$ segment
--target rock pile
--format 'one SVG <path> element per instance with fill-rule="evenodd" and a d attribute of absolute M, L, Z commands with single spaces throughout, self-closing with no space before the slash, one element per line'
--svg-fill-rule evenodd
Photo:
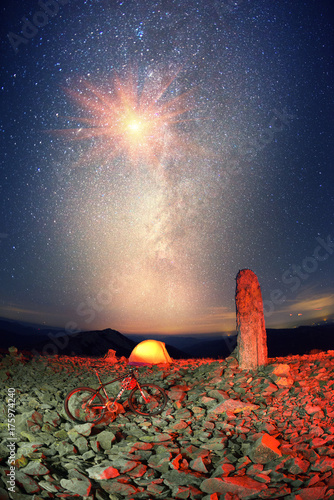
<path fill-rule="evenodd" d="M 35 358 L 11 355 L 3 357 L 0 364 L 0 377 L 2 381 L 0 410 L 2 417 L 0 455 L 0 499 L 7 499 L 9 466 L 7 411 L 8 388 L 15 388 L 16 411 L 15 424 L 16 441 L 15 482 L 14 500 L 54 498 L 103 500 L 130 499 L 173 499 L 236 500 L 241 499 L 334 500 L 334 350 L 321 354 L 269 359 L 268 365 L 257 371 L 241 371 L 234 356 L 221 361 L 203 360 L 178 360 L 169 367 L 153 367 L 151 371 L 143 374 L 143 378 L 165 388 L 169 397 L 168 405 L 160 416 L 148 418 L 131 413 L 124 403 L 125 412 L 96 426 L 70 422 L 63 410 L 63 400 L 68 390 L 81 385 L 96 386 L 96 376 L 91 372 L 94 364 L 105 381 L 126 368 L 126 359 L 116 359 L 114 364 L 109 364 L 103 359 L 76 358 L 56 356 Z"/>

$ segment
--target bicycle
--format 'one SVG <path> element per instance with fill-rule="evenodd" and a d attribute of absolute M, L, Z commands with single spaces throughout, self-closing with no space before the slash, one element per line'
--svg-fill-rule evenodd
<path fill-rule="evenodd" d="M 100 423 L 106 412 L 117 412 L 118 406 L 118 402 L 125 390 L 131 390 L 128 399 L 128 404 L 131 410 L 139 415 L 148 416 L 158 415 L 162 412 L 167 403 L 167 396 L 164 390 L 160 387 L 150 383 L 144 384 L 140 384 L 137 377 L 139 372 L 135 367 L 130 367 L 125 374 L 118 377 L 106 383 L 102 383 L 99 373 L 94 370 L 99 382 L 99 387 L 95 389 L 88 387 L 79 387 L 70 391 L 65 398 L 64 405 L 65 411 L 69 418 L 78 423 Z M 115 398 L 109 397 L 105 387 L 121 380 L 121 388 Z M 100 393 L 103 392 L 104 396 Z"/>

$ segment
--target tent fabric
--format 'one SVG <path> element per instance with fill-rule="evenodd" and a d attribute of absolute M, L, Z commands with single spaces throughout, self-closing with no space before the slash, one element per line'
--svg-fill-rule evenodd
<path fill-rule="evenodd" d="M 168 353 L 164 342 L 159 341 L 155 340 L 145 340 L 136 345 L 132 351 L 129 358 L 129 364 L 143 365 L 150 364 L 171 363 L 172 361 Z"/>

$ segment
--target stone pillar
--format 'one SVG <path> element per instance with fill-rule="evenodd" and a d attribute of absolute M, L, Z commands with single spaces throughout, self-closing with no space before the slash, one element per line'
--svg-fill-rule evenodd
<path fill-rule="evenodd" d="M 267 340 L 263 310 L 263 304 L 260 286 L 257 277 L 254 272 L 248 269 L 240 270 L 236 278 L 236 292 L 235 296 L 236 306 L 237 349 L 239 367 L 244 370 L 253 370 L 259 367 L 267 364 Z"/>

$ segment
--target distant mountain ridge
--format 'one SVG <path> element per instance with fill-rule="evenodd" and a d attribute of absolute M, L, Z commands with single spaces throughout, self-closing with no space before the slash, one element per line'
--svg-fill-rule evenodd
<path fill-rule="evenodd" d="M 267 335 L 268 357 L 284 357 L 290 355 L 300 355 L 307 354 L 312 350 L 318 350 L 323 351 L 334 350 L 334 323 L 325 324 L 310 326 L 300 326 L 295 328 L 277 329 L 266 329 Z M 237 342 L 237 336 L 235 332 L 234 334 L 224 334 L 214 336 L 211 334 L 202 336 L 197 338 L 188 336 L 173 336 L 167 339 L 169 343 L 180 348 L 186 353 L 189 358 L 226 358 L 233 350 L 236 346 Z M 144 340 L 145 336 L 133 335 L 136 341 Z M 163 340 L 165 339 L 157 335 L 154 337 Z"/>
<path fill-rule="evenodd" d="M 110 348 L 115 351 L 118 357 L 124 356 L 129 357 L 133 349 L 140 341 L 150 338 L 158 338 L 166 343 L 166 347 L 171 357 L 175 359 L 186 358 L 226 358 L 232 352 L 236 345 L 236 334 L 227 336 L 222 334 L 220 337 L 204 336 L 167 336 L 134 335 L 133 339 L 115 330 L 109 329 L 98 331 L 84 331 L 72 334 L 68 334 L 60 329 L 41 327 L 37 325 L 30 326 L 13 321 L 0 318 L 0 347 L 5 350 L 14 345 L 20 350 L 25 350 L 48 355 L 56 354 L 90 356 L 104 356 Z M 334 323 L 286 329 L 267 329 L 268 357 L 282 357 L 290 355 L 301 355 L 306 354 L 315 349 L 322 351 L 334 350 Z"/>
<path fill-rule="evenodd" d="M 56 354 L 101 356 L 107 353 L 110 348 L 116 351 L 117 356 L 129 356 L 136 343 L 115 330 L 107 329 L 100 331 L 85 331 L 72 334 L 69 334 L 59 329 L 46 329 L 28 326 L 4 320 L 0 320 L 0 333 L 1 337 L 0 344 L 2 348 L 7 348 L 13 345 L 19 349 L 24 350 L 35 351 L 42 354 L 49 355 Z"/>
<path fill-rule="evenodd" d="M 130 339 L 116 330 L 108 329 L 97 331 L 83 331 L 71 334 L 61 330 L 53 328 L 49 329 L 38 325 L 30 326 L 4 319 L 0 319 L 0 348 L 7 349 L 11 346 L 15 346 L 20 350 L 24 350 L 47 355 L 61 354 L 66 355 L 95 356 L 97 357 L 104 356 L 110 348 L 116 352 L 116 356 L 120 357 L 124 356 L 128 358 L 138 342 Z M 178 358 L 187 357 L 185 353 L 174 347 L 166 344 L 167 349 L 171 357 Z"/>

